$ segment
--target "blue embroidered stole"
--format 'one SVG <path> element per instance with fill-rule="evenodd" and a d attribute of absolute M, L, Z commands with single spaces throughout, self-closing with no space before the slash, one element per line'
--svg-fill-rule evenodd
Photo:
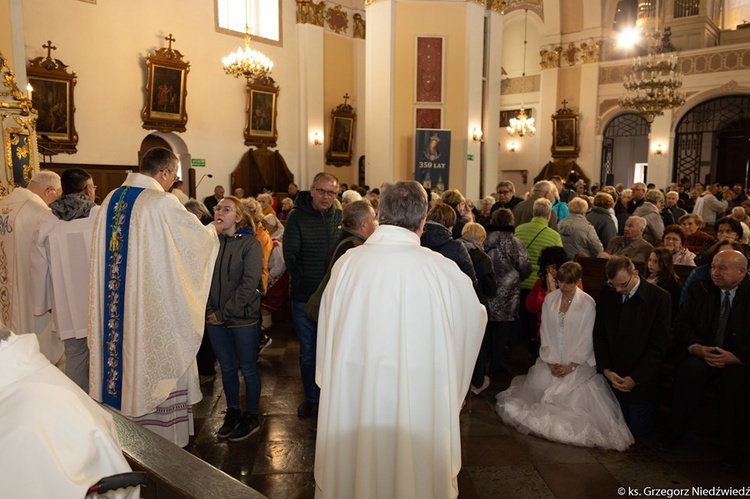
<path fill-rule="evenodd" d="M 107 217 L 105 263 L 106 267 L 105 274 L 106 286 L 104 290 L 103 337 L 103 370 L 104 382 L 102 388 L 103 402 L 116 409 L 121 410 L 122 386 L 122 353 L 124 322 L 124 297 L 126 278 L 129 230 L 132 208 L 137 197 L 143 192 L 145 188 L 129 187 L 119 187 L 111 197 L 107 211 Z"/>

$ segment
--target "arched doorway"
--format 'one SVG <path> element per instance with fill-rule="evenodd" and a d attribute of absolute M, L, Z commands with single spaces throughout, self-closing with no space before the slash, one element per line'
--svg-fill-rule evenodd
<path fill-rule="evenodd" d="M 680 119 L 675 129 L 675 150 L 673 172 L 673 181 L 688 178 L 693 184 L 697 181 L 729 184 L 740 183 L 747 188 L 748 164 L 750 157 L 750 95 L 730 95 L 707 100 L 695 106 Z"/>
<path fill-rule="evenodd" d="M 648 139 L 649 127 L 648 123 L 640 114 L 627 112 L 614 117 L 606 126 L 603 133 L 603 144 L 600 182 L 604 185 L 614 185 L 621 182 L 628 186 L 633 182 L 636 163 L 646 163 L 648 159 Z"/>
<path fill-rule="evenodd" d="M 164 133 L 156 131 L 149 134 L 142 141 L 138 156 L 138 164 L 145 153 L 149 150 L 156 147 L 162 147 L 171 150 L 178 158 L 179 162 L 178 173 L 178 177 L 184 181 L 189 173 L 193 173 L 186 183 L 189 185 L 189 197 L 195 197 L 195 176 L 191 167 L 191 157 L 186 144 L 183 139 L 174 133 Z"/>

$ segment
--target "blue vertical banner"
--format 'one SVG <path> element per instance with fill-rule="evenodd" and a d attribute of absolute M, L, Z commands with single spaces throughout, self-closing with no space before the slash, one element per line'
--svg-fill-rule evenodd
<path fill-rule="evenodd" d="M 422 184 L 424 188 L 439 192 L 449 189 L 451 130 L 423 129 L 417 128 L 415 134 L 415 180 Z"/>

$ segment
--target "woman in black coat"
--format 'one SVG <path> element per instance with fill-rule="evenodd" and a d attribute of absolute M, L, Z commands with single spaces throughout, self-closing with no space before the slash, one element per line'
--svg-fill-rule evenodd
<path fill-rule="evenodd" d="M 421 238 L 421 245 L 441 254 L 454 261 L 465 274 L 472 280 L 473 286 L 477 288 L 477 277 L 470 256 L 464 244 L 452 238 L 452 230 L 456 223 L 456 214 L 453 208 L 439 201 L 427 214 L 427 218 Z"/>
<path fill-rule="evenodd" d="M 480 223 L 471 222 L 466 224 L 462 230 L 462 237 L 458 240 L 466 246 L 474 267 L 477 279 L 476 291 L 480 301 L 483 305 L 488 306 L 488 300 L 497 293 L 497 283 L 492 261 L 483 249 L 483 245 L 487 233 Z M 489 347 L 487 329 L 485 333 L 472 377 L 470 390 L 475 394 L 479 394 L 490 385 L 490 378 L 486 374 L 487 362 L 489 358 Z"/>

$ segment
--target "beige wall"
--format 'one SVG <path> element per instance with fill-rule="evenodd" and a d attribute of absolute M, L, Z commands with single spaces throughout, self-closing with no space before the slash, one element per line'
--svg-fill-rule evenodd
<path fill-rule="evenodd" d="M 344 102 L 343 96 L 347 94 L 351 97 L 347 102 L 353 107 L 355 112 L 359 111 L 360 96 L 357 95 L 355 85 L 355 40 L 350 37 L 327 32 L 324 35 L 324 103 L 325 143 L 323 147 L 327 150 L 330 145 L 331 123 L 330 112 Z M 352 165 L 339 167 L 331 166 L 326 166 L 325 170 L 333 174 L 343 183 L 351 184 L 357 182 L 357 170 L 358 150 L 364 150 L 364 145 L 357 143 L 355 138 L 352 161 Z M 355 127 L 364 126 L 360 119 L 355 122 Z"/>
<path fill-rule="evenodd" d="M 242 44 L 242 37 L 216 33 L 213 2 L 204 0 L 130 0 L 126 2 L 100 1 L 96 4 L 76 1 L 42 0 L 23 0 L 24 38 L 27 60 L 45 54 L 42 45 L 50 38 L 59 49 L 52 56 L 62 59 L 79 77 L 75 90 L 76 126 L 80 138 L 77 155 L 57 155 L 55 163 L 136 164 L 140 142 L 150 132 L 141 128 L 140 112 L 144 104 L 145 58 L 147 53 L 166 45 L 163 38 L 170 33 L 177 39 L 173 47 L 182 52 L 191 65 L 187 80 L 187 131 L 179 135 L 186 143 L 193 158 L 205 158 L 207 167 L 198 173 L 212 173 L 214 178 L 201 184 L 198 194 L 200 198 L 211 193 L 216 184 L 229 185 L 229 175 L 245 151 L 243 132 L 246 102 L 245 81 L 224 74 L 220 59 Z M 295 2 L 282 1 L 283 47 L 253 42 L 253 46 L 271 58 L 274 63 L 273 76 L 280 88 L 277 124 L 279 131 L 278 148 L 294 173 L 298 162 L 296 76 Z M 191 15 L 176 15 L 180 11 Z"/>
<path fill-rule="evenodd" d="M 444 98 L 442 114 L 443 128 L 452 130 L 450 187 L 465 191 L 466 149 L 468 134 L 467 126 L 466 69 L 467 38 L 466 13 L 467 4 L 450 2 L 399 2 L 396 6 L 396 21 L 395 43 L 397 47 L 394 62 L 395 86 L 394 111 L 394 179 L 414 179 L 415 85 L 416 35 L 444 35 L 444 70 L 443 74 Z"/>
<path fill-rule="evenodd" d="M 12 68 L 13 59 L 12 32 L 10 6 L 10 0 L 0 0 L 0 53 L 2 53 L 4 57 L 8 59 Z"/>
<path fill-rule="evenodd" d="M 584 28 L 583 17 L 583 0 L 561 0 L 560 19 L 560 27 L 562 35 L 579 32 Z M 590 1 L 586 3 L 594 3 Z"/>

